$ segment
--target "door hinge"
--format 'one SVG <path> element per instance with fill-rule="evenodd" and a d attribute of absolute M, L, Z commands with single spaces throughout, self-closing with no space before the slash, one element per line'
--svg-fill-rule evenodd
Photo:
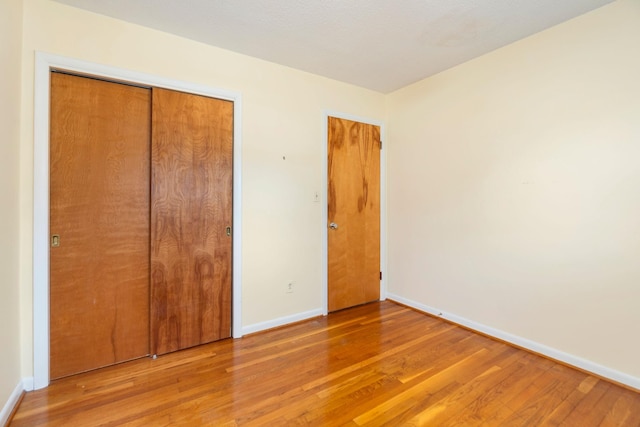
<path fill-rule="evenodd" d="M 382 280 L 382 272 L 380 272 L 380 280 Z"/>
<path fill-rule="evenodd" d="M 380 145 L 380 150 L 382 150 L 382 140 L 379 141 Z"/>

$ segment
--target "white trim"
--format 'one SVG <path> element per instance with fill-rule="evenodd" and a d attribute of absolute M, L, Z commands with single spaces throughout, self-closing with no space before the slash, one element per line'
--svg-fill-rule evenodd
<path fill-rule="evenodd" d="M 34 92 L 34 158 L 33 243 L 33 317 L 34 327 L 33 334 L 34 388 L 39 389 L 47 386 L 49 382 L 49 246 L 48 242 L 49 230 L 49 93 L 49 81 L 50 59 L 36 52 Z"/>
<path fill-rule="evenodd" d="M 9 417 L 19 401 L 23 391 L 27 390 L 24 384 L 26 380 L 20 380 L 10 395 L 8 399 L 2 408 L 0 412 L 0 425 L 3 426 L 7 425 Z"/>
<path fill-rule="evenodd" d="M 390 293 L 387 295 L 389 299 L 424 312 L 447 320 L 451 322 L 490 336 L 553 359 L 630 387 L 640 391 L 640 378 L 635 377 L 579 357 L 533 341 L 484 325 L 451 313 L 444 312 L 435 308 Z"/>
<path fill-rule="evenodd" d="M 32 377 L 26 377 L 22 379 L 22 382 L 24 390 L 28 392 L 34 390 L 34 378 Z"/>
<path fill-rule="evenodd" d="M 233 172 L 233 213 L 232 248 L 233 252 L 232 303 L 232 338 L 238 338 L 242 337 L 242 229 L 242 119 L 242 96 L 238 93 L 234 101 L 234 129 Z"/>
<path fill-rule="evenodd" d="M 316 317 L 324 315 L 321 308 L 316 309 L 287 316 L 251 325 L 247 325 L 242 329 L 243 334 L 249 334 L 258 332 L 282 326 Z"/>
<path fill-rule="evenodd" d="M 324 202 L 321 220 L 321 231 L 322 235 L 321 246 L 322 256 L 321 277 L 323 289 L 322 296 L 322 309 L 325 316 L 328 312 L 328 214 L 327 210 L 328 194 L 328 118 L 332 117 L 374 125 L 380 127 L 380 136 L 382 143 L 382 149 L 380 153 L 380 269 L 382 276 L 380 283 L 380 300 L 385 300 L 387 296 L 387 226 L 386 171 L 386 157 L 387 149 L 385 124 L 381 121 L 350 114 L 328 110 L 323 113 L 323 141 L 322 180 L 321 195 Z"/>
<path fill-rule="evenodd" d="M 241 94 L 192 83 L 180 81 L 118 68 L 40 52 L 36 52 L 34 106 L 34 182 L 33 269 L 34 292 L 33 299 L 34 333 L 34 371 L 33 388 L 38 389 L 48 386 L 49 380 L 49 163 L 49 77 L 51 69 L 59 69 L 96 76 L 107 79 L 170 89 L 228 100 L 234 102 L 234 122 L 233 211 L 233 295 L 232 334 L 235 339 L 242 336 L 241 312 L 242 266 L 242 193 L 241 189 L 242 179 L 242 98 Z"/>

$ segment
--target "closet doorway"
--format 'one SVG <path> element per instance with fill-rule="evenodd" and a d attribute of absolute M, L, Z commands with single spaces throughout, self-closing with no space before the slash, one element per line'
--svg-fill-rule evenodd
<path fill-rule="evenodd" d="M 154 87 L 143 87 L 52 71 L 50 93 L 50 378 L 57 378 L 148 355 L 162 354 L 231 336 L 232 238 L 234 104 L 230 101 Z"/>

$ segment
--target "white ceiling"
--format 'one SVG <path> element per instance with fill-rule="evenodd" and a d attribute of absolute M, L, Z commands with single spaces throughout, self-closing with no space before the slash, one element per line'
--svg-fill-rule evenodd
<path fill-rule="evenodd" d="M 63 3 L 266 60 L 378 91 L 387 93 L 609 3 L 614 0 L 83 0 L 55 0 Z"/>

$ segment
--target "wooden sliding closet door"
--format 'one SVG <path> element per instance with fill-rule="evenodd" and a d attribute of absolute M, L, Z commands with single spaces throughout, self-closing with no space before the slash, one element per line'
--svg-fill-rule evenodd
<path fill-rule="evenodd" d="M 162 89 L 153 88 L 152 141 L 151 244 L 151 354 L 161 354 L 229 337 L 231 333 L 231 268 L 232 182 L 233 102 Z"/>
<path fill-rule="evenodd" d="M 139 357 L 149 355 L 149 226 L 150 90 L 111 82 L 57 73 L 51 73 L 50 144 L 50 375 L 53 379 Z"/>

